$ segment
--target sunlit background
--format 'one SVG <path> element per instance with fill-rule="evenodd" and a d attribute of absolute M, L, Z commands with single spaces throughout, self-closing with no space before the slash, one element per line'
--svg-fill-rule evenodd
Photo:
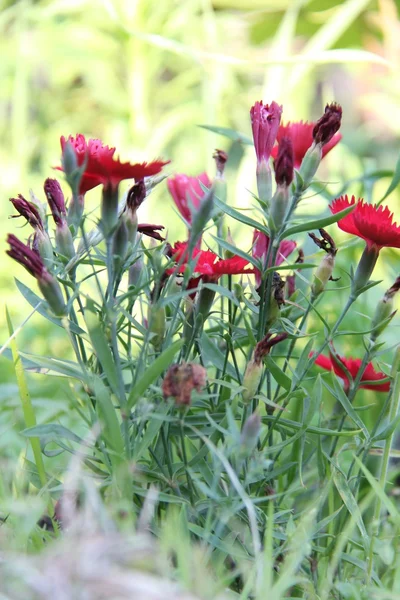
<path fill-rule="evenodd" d="M 3 310 L 7 303 L 16 328 L 32 311 L 16 288 L 13 277 L 29 282 L 29 276 L 4 254 L 6 233 L 11 230 L 26 239 L 29 233 L 19 220 L 8 220 L 12 207 L 7 199 L 20 193 L 28 197 L 30 188 L 43 199 L 42 183 L 60 161 L 59 136 L 80 132 L 114 146 L 124 160 L 149 160 L 160 156 L 171 160 L 168 171 L 194 175 L 206 169 L 213 176 L 212 150 L 220 147 L 228 152 L 229 203 L 243 207 L 252 205 L 250 190 L 255 190 L 255 158 L 253 149 L 199 127 L 205 125 L 228 127 L 250 135 L 249 108 L 257 100 L 275 100 L 284 105 L 284 120 L 319 118 L 327 101 L 335 100 L 343 106 L 343 142 L 330 153 L 318 175 L 326 184 L 326 197 L 310 195 L 303 205 L 302 213 L 327 214 L 327 201 L 343 188 L 344 180 L 355 179 L 346 191 L 375 200 L 381 199 L 392 177 L 400 147 L 400 33 L 399 10 L 395 1 L 338 0 L 96 0 L 25 1 L 3 2 L 0 17 L 0 127 L 1 201 L 0 208 L 1 291 L 0 345 L 8 339 Z M 57 354 L 67 346 L 61 332 L 34 315 L 18 336 L 19 347 L 35 352 Z M 140 220 L 166 224 L 170 241 L 184 237 L 184 227 L 177 216 L 164 182 L 141 208 Z M 380 260 L 380 274 L 384 282 L 356 305 L 361 315 L 371 313 L 367 303 L 375 300 L 398 274 L 398 258 L 394 250 L 385 250 Z M 361 254 L 362 242 L 348 245 L 348 236 L 336 233 L 338 240 L 346 240 L 346 250 L 338 254 L 338 265 L 348 270 L 349 262 Z M 249 249 L 251 232 L 236 231 L 233 223 L 233 233 L 243 249 Z M 1 358 L 2 382 L 13 380 L 11 364 Z M 86 196 L 94 209 L 99 198 L 98 188 Z M 396 213 L 399 197 L 396 192 L 386 201 Z M 46 391 L 44 380 L 36 376 L 32 385 Z M 325 303 L 327 312 L 337 311 L 338 302 Z M 391 333 L 394 342 L 399 331 L 395 327 Z M 307 241 L 306 252 L 316 251 Z M 359 179 L 364 173 L 373 174 L 365 180 Z"/>

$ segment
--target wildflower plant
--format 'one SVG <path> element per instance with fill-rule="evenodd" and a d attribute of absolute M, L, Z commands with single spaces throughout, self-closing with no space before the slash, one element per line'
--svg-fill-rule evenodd
<path fill-rule="evenodd" d="M 400 248 L 400 230 L 388 208 L 342 197 L 332 198 L 325 216 L 300 217 L 297 210 L 307 194 L 314 193 L 320 162 L 340 141 L 341 107 L 330 103 L 317 123 L 281 123 L 283 106 L 256 102 L 250 111 L 254 145 L 257 188 L 251 212 L 233 208 L 223 169 L 230 156 L 218 149 L 214 176 L 171 175 L 165 184 L 167 160 L 133 164 L 115 159 L 115 149 L 80 135 L 61 138 L 62 155 L 56 178 L 46 179 L 43 193 L 56 227 L 53 234 L 42 207 L 17 196 L 10 201 L 35 231 L 26 244 L 10 233 L 8 254 L 36 279 L 40 295 L 19 283 L 26 300 L 44 317 L 67 332 L 72 356 L 47 358 L 20 352 L 23 367 L 69 377 L 75 397 L 74 406 L 88 433 L 85 439 L 60 423 L 29 423 L 23 434 L 35 444 L 38 438 L 43 455 L 49 440 L 82 459 L 106 504 L 115 504 L 134 527 L 148 507 L 148 497 L 155 493 L 155 506 L 147 528 L 161 539 L 170 515 L 176 515 L 188 537 L 205 549 L 209 568 L 224 564 L 219 591 L 229 587 L 243 598 L 264 598 L 266 586 L 274 597 L 338 598 L 338 573 L 353 565 L 351 586 L 391 586 L 396 573 L 376 553 L 383 541 L 376 523 L 384 507 L 391 507 L 387 483 L 388 463 L 396 424 L 400 389 L 398 348 L 391 367 L 379 360 L 385 351 L 384 330 L 395 316 L 393 303 L 399 282 L 386 281 L 388 290 L 371 314 L 365 330 L 351 334 L 364 342 L 363 356 L 350 356 L 342 323 L 360 297 L 379 282 L 370 281 L 382 247 Z M 140 224 L 138 217 L 142 203 L 151 204 L 154 186 L 162 187 L 163 201 L 174 202 L 189 232 L 185 240 L 170 239 L 165 224 Z M 339 229 L 367 242 L 359 263 L 337 273 L 336 256 L 340 252 Z M 35 481 L 58 507 L 70 493 L 44 484 L 52 473 L 52 458 L 47 458 L 44 476 Z M 86 208 L 85 194 L 96 186 L 102 186 L 101 206 L 96 218 Z M 358 391 L 367 389 L 377 417 L 369 421 L 355 401 Z M 335 322 L 326 310 L 338 290 L 346 300 Z M 240 248 L 227 232 L 234 221 L 242 226 L 247 242 Z M 309 259 L 303 241 L 307 231 L 318 247 L 317 253 Z M 389 509 L 385 534 L 399 522 L 398 512 Z M 44 464 L 35 451 L 36 470 L 43 475 Z M 128 194 L 120 192 L 123 180 L 130 180 Z M 379 466 L 371 460 L 371 454 L 379 454 Z M 394 549 L 397 542 L 390 534 L 388 544 Z"/>

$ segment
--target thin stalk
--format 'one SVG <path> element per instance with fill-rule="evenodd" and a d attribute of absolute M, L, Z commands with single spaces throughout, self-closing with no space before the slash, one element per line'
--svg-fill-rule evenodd
<path fill-rule="evenodd" d="M 381 497 L 376 497 L 375 502 L 375 508 L 372 523 L 371 541 L 370 545 L 367 576 L 367 584 L 369 584 L 371 580 L 373 565 L 373 557 L 375 541 L 378 537 L 380 526 L 380 522 L 379 520 L 382 507 L 382 502 Z M 383 493 L 385 490 L 389 463 L 391 447 L 393 442 L 395 431 L 386 440 L 382 460 L 379 484 Z M 393 389 L 392 399 L 389 411 L 389 422 L 392 422 L 398 414 L 400 401 L 400 373 L 398 373 L 396 377 Z"/>

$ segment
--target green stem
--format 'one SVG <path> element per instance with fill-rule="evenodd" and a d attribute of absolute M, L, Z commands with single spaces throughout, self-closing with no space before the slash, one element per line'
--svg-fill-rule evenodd
<path fill-rule="evenodd" d="M 373 557 L 375 541 L 379 533 L 380 524 L 379 520 L 382 506 L 382 502 L 381 497 L 376 497 L 374 514 L 372 524 L 371 540 L 369 554 L 367 578 L 367 584 L 369 584 L 371 580 L 373 565 Z M 386 484 L 391 448 L 393 441 L 395 432 L 394 432 L 386 439 L 384 449 L 381 466 L 381 471 L 379 481 L 380 488 L 384 494 L 385 491 Z M 395 380 L 389 413 L 389 422 L 392 422 L 398 414 L 400 401 L 400 373 L 398 373 Z"/>
<path fill-rule="evenodd" d="M 25 424 L 27 428 L 35 427 L 37 424 L 35 412 L 32 404 L 23 366 L 16 342 L 15 336 L 11 338 L 10 345 L 13 358 L 15 372 L 17 380 L 24 417 Z M 47 486 L 47 480 L 46 473 L 41 450 L 40 441 L 38 437 L 29 437 L 38 474 L 43 489 Z M 13 336 L 14 330 L 8 309 L 6 307 L 6 317 L 10 336 Z M 51 500 L 49 500 L 49 514 L 52 514 L 52 507 Z"/>

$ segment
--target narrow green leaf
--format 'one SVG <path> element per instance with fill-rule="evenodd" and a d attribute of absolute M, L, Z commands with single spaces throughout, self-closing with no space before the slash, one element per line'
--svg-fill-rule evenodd
<path fill-rule="evenodd" d="M 382 198 L 381 198 L 377 204 L 378 206 L 396 189 L 400 182 L 400 154 L 397 160 L 392 180 L 385 193 Z"/>
<path fill-rule="evenodd" d="M 216 367 L 222 371 L 224 367 L 225 361 L 225 356 L 219 349 L 216 345 L 207 334 L 203 333 L 201 337 L 201 346 L 202 352 L 204 359 L 206 365 L 210 364 Z M 231 363 L 228 360 L 226 367 L 226 372 L 232 377 L 236 380 L 237 379 L 237 375 L 235 370 Z"/>
<path fill-rule="evenodd" d="M 331 216 L 318 219 L 314 220 L 308 220 L 303 222 L 298 225 L 291 227 L 284 231 L 280 237 L 280 241 L 281 240 L 296 234 L 307 231 L 312 231 L 316 229 L 322 228 L 337 222 L 348 214 L 354 209 L 356 205 L 355 204 L 348 207 L 342 211 Z"/>
<path fill-rule="evenodd" d="M 30 305 L 35 309 L 37 313 L 44 317 L 49 321 L 63 329 L 64 327 L 61 319 L 53 315 L 49 309 L 48 303 L 42 298 L 41 298 L 15 277 L 15 282 L 20 292 Z M 69 327 L 72 332 L 78 335 L 85 334 L 85 331 L 71 321 L 69 321 Z"/>
<path fill-rule="evenodd" d="M 265 364 L 272 375 L 276 382 L 286 390 L 289 391 L 291 387 L 291 380 L 278 366 L 269 354 L 264 359 Z"/>
<path fill-rule="evenodd" d="M 85 320 L 94 352 L 99 361 L 106 376 L 109 384 L 114 393 L 118 396 L 119 395 L 118 384 L 118 375 L 114 359 L 97 314 L 93 301 L 88 298 L 87 300 L 85 314 Z"/>
<path fill-rule="evenodd" d="M 133 385 L 128 398 L 128 408 L 132 408 L 133 406 L 145 392 L 156 380 L 164 371 L 166 371 L 171 364 L 175 356 L 180 349 L 183 343 L 182 339 L 173 343 L 170 347 L 163 351 L 161 355 L 149 366 L 141 378 Z"/>
<path fill-rule="evenodd" d="M 366 426 L 362 420 L 354 409 L 354 408 L 348 399 L 335 375 L 332 373 L 332 378 L 335 392 L 333 394 L 341 404 L 349 418 L 351 418 L 357 427 L 361 428 L 363 432 L 367 441 L 370 438 L 368 430 Z M 330 387 L 328 386 L 324 383 L 326 387 Z"/>
<path fill-rule="evenodd" d="M 396 506 L 392 500 L 387 496 L 383 488 L 358 457 L 355 454 L 354 459 L 356 463 L 363 473 L 370 485 L 373 490 L 382 503 L 386 508 L 390 515 L 397 523 L 398 528 L 400 525 L 400 514 Z"/>
<path fill-rule="evenodd" d="M 247 216 L 241 212 L 231 207 L 227 204 L 221 201 L 217 197 L 214 200 L 214 205 L 224 213 L 236 220 L 240 222 L 258 230 L 264 233 L 269 236 L 269 232 L 268 228 L 264 225 Z"/>
<path fill-rule="evenodd" d="M 215 126 L 205 125 L 200 124 L 199 127 L 218 134 L 228 138 L 234 141 L 242 143 L 246 145 L 253 145 L 253 141 L 250 137 L 246 135 L 229 128 Z"/>
<path fill-rule="evenodd" d="M 346 507 L 356 523 L 361 535 L 364 547 L 367 553 L 369 550 L 370 540 L 363 521 L 360 509 L 343 474 L 336 464 L 332 461 L 331 461 L 333 468 L 332 474 L 334 483 Z"/>

